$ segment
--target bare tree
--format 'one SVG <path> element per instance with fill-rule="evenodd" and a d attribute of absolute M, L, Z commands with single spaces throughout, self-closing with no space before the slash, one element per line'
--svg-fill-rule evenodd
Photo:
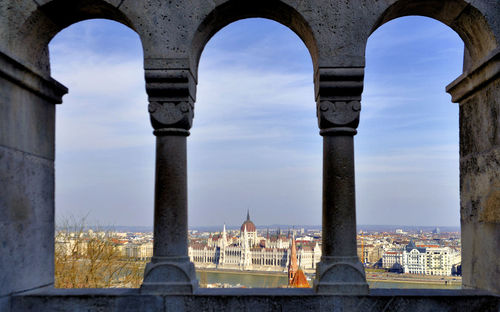
<path fill-rule="evenodd" d="M 55 287 L 60 288 L 98 288 L 121 287 L 139 287 L 142 282 L 145 263 L 142 261 L 134 261 L 134 259 L 124 257 L 117 244 L 117 240 L 113 236 L 113 232 L 86 229 L 85 222 L 85 217 L 77 222 L 66 222 L 61 228 L 56 231 L 55 244 Z"/>

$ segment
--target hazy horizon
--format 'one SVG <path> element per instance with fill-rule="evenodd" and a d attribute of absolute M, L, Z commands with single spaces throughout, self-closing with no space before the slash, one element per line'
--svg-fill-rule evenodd
<path fill-rule="evenodd" d="M 451 225 L 429 224 L 425 225 L 421 224 L 374 224 L 357 224 L 356 227 L 378 227 L 405 228 L 433 228 L 437 227 L 442 228 L 456 228 L 460 229 L 459 225 L 455 226 Z M 314 228 L 321 229 L 321 224 L 262 224 L 264 225 L 255 224 L 257 229 L 261 229 L 265 230 L 267 228 L 274 230 L 278 229 L 278 228 L 285 232 L 291 229 L 297 230 L 301 228 Z M 110 228 L 116 227 L 117 228 L 153 228 L 153 225 L 140 225 L 108 224 L 91 224 L 85 223 L 83 226 L 91 228 L 95 227 Z M 220 228 L 221 231 L 224 225 L 223 223 L 219 225 L 189 225 L 189 229 L 198 228 Z M 241 229 L 241 224 L 225 224 L 227 230 Z M 57 223 L 56 224 L 57 227 L 61 227 L 61 224 Z M 81 224 L 74 224 L 77 225 L 83 225 Z"/>

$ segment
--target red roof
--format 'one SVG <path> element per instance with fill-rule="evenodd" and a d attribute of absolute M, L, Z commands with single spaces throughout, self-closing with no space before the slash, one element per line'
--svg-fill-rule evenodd
<path fill-rule="evenodd" d="M 293 278 L 290 284 L 290 287 L 299 288 L 309 288 L 311 287 L 308 282 L 306 277 L 303 271 L 299 268 Z"/>
<path fill-rule="evenodd" d="M 256 232 L 256 228 L 253 222 L 249 220 L 247 220 L 242 224 L 241 229 L 242 233 L 243 232 L 246 226 L 246 231 L 249 232 Z"/>

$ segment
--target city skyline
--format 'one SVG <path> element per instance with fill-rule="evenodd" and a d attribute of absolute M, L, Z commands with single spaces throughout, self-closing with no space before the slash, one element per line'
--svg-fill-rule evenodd
<path fill-rule="evenodd" d="M 297 36 L 286 27 L 268 20 L 252 19 L 233 23 L 216 34 L 207 45 L 201 59 L 194 124 L 188 142 L 189 217 L 191 226 L 219 225 L 222 217 L 227 224 L 237 224 L 249 207 L 256 224 L 289 223 L 321 224 L 321 138 L 318 134 L 312 80 L 312 63 L 306 48 Z M 459 220 L 458 179 L 458 108 L 444 91 L 444 87 L 460 74 L 463 45 L 455 33 L 438 22 L 424 18 L 409 17 L 390 22 L 379 29 L 369 38 L 360 128 L 355 138 L 358 223 L 458 226 Z M 50 44 L 53 76 L 71 89 L 63 104 L 57 107 L 56 182 L 56 212 L 59 218 L 70 215 L 88 215 L 102 224 L 151 225 L 153 221 L 154 139 L 149 121 L 142 66 L 142 52 L 137 35 L 125 27 L 113 22 L 99 20 L 79 23 L 60 33 Z"/>

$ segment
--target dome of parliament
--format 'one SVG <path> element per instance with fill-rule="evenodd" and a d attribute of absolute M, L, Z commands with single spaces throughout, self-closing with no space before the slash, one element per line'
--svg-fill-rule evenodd
<path fill-rule="evenodd" d="M 250 219 L 249 212 L 247 212 L 247 218 L 243 224 L 242 225 L 240 230 L 243 232 L 245 230 L 245 226 L 247 232 L 256 232 L 256 227 L 252 221 Z"/>

